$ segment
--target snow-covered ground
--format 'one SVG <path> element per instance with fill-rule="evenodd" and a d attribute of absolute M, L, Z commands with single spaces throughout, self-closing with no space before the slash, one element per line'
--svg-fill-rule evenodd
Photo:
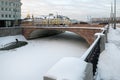
<path fill-rule="evenodd" d="M 110 28 L 108 35 L 108 43 L 106 43 L 106 47 L 105 51 L 101 53 L 99 60 L 97 73 L 96 80 L 120 80 L 120 28 L 118 28 L 115 30 L 112 28 Z M 120 26 L 120 25 L 116 25 L 119 26 Z"/>
<path fill-rule="evenodd" d="M 20 48 L 15 49 L 7 51 L 0 51 L 0 80 L 42 80 L 44 74 L 56 63 L 62 58 L 65 57 L 78 57 L 78 58 L 87 50 L 88 46 L 88 44 L 81 38 L 77 35 L 73 33 L 67 32 L 55 36 L 43 38 L 36 39 L 27 41 L 28 43 L 29 44 Z M 0 46 L 2 46 L 7 43 L 15 41 L 16 37 L 19 40 L 25 40 L 25 39 L 22 35 L 18 35 L 16 36 L 0 37 Z"/>

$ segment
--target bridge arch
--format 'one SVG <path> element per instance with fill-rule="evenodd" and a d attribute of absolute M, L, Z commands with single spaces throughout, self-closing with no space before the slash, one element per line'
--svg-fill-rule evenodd
<path fill-rule="evenodd" d="M 42 30 L 38 29 L 33 31 L 29 34 L 29 35 L 28 39 L 32 39 L 36 38 L 49 36 L 61 33 L 63 31 L 50 30 Z"/>
<path fill-rule="evenodd" d="M 93 42 L 94 40 L 94 34 L 101 31 L 101 29 L 98 29 L 86 28 L 72 27 L 66 27 L 68 28 L 62 27 L 57 28 L 59 27 L 38 27 L 40 28 L 36 27 L 26 27 L 28 28 L 23 28 L 23 35 L 24 35 L 26 39 L 30 39 L 30 37 L 31 33 L 32 33 L 37 30 L 37 31 L 41 30 L 39 31 L 44 30 L 42 31 L 47 30 L 51 31 L 49 30 L 53 31 L 51 30 L 61 31 L 68 31 L 73 32 L 79 35 L 87 41 L 90 46 Z"/>

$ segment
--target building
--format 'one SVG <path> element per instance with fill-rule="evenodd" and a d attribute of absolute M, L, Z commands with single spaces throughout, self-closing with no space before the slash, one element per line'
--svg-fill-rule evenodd
<path fill-rule="evenodd" d="M 22 3 L 21 5 L 21 0 L 0 0 L 0 27 L 9 27 L 13 26 L 18 25 L 18 23 L 21 18 L 21 7 Z"/>
<path fill-rule="evenodd" d="M 91 18 L 91 22 L 94 23 L 109 23 L 109 19 L 111 18 Z"/>
<path fill-rule="evenodd" d="M 108 23 L 112 21 L 111 18 L 91 18 L 92 23 Z M 116 22 L 119 23 L 120 23 L 120 17 L 116 17 Z M 112 19 L 113 19 L 113 18 L 112 17 Z"/>
<path fill-rule="evenodd" d="M 22 22 L 22 25 L 32 25 L 45 26 L 66 26 L 70 24 L 71 24 L 71 20 L 67 17 L 62 15 L 56 15 L 51 14 L 47 15 L 42 15 L 37 17 L 33 17 L 33 14 L 32 17 L 28 15 L 27 16 Z"/>

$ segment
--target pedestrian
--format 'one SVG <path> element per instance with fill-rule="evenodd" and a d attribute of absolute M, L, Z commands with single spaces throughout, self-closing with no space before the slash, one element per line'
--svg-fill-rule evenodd
<path fill-rule="evenodd" d="M 18 43 L 18 39 L 16 39 L 16 43 Z"/>

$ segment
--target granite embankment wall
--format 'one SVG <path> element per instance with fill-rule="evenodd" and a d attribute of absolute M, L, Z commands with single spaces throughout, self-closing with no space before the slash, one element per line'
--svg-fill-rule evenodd
<path fill-rule="evenodd" d="M 6 36 L 10 36 L 22 34 L 22 28 L 18 27 L 3 27 L 5 28 L 0 28 L 0 37 Z"/>
<path fill-rule="evenodd" d="M 0 37 L 9 36 L 19 35 L 24 33 L 23 30 L 23 28 L 21 27 L 3 27 L 1 28 L 0 29 Z M 51 30 L 37 30 L 35 31 L 29 36 L 31 40 L 32 39 L 40 37 L 49 36 L 58 34 L 63 33 L 61 31 Z"/>

